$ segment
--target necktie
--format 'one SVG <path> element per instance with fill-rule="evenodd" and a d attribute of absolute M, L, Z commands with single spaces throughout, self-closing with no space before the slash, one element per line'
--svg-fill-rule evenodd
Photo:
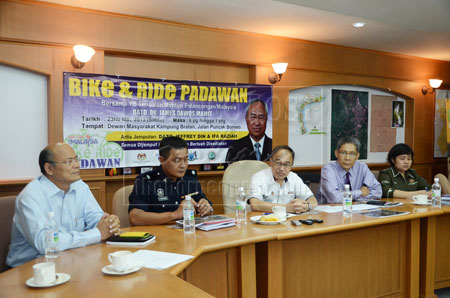
<path fill-rule="evenodd" d="M 347 184 L 351 187 L 349 187 L 351 191 L 352 189 L 350 181 L 350 173 L 348 172 L 347 171 L 345 176 L 344 183 L 345 184 Z"/>
<path fill-rule="evenodd" d="M 261 160 L 261 153 L 259 149 L 261 145 L 262 144 L 256 143 L 254 145 L 256 158 L 257 160 Z"/>

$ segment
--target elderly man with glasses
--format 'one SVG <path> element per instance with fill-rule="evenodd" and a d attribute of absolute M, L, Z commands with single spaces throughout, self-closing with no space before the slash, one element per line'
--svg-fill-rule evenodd
<path fill-rule="evenodd" d="M 11 243 L 6 263 L 11 267 L 15 267 L 45 254 L 45 226 L 49 212 L 53 212 L 55 221 L 59 224 L 59 250 L 65 250 L 88 245 L 96 243 L 120 232 L 120 223 L 117 216 L 104 213 L 91 192 L 88 185 L 80 180 L 80 169 L 79 158 L 68 144 L 62 143 L 49 145 L 40 152 L 39 159 L 39 164 L 42 174 L 29 183 L 19 195 L 16 200 L 15 213 L 13 219 Z"/>
<path fill-rule="evenodd" d="M 253 211 L 271 212 L 273 206 L 286 206 L 286 211 L 292 213 L 299 213 L 311 210 L 317 203 L 313 193 L 303 182 L 301 178 L 296 174 L 290 171 L 294 161 L 295 153 L 289 146 L 278 146 L 273 151 L 270 157 L 270 168 L 265 169 L 256 173 L 252 176 L 250 190 L 249 201 Z"/>
<path fill-rule="evenodd" d="M 373 174 L 369 169 L 366 164 L 356 161 L 359 157 L 360 141 L 353 137 L 343 137 L 338 140 L 335 154 L 337 161 L 329 163 L 322 168 L 321 175 L 321 179 L 318 194 L 318 198 L 320 202 L 325 204 L 330 203 L 341 203 L 345 184 L 349 184 L 353 199 L 356 201 L 362 199 L 376 199 L 381 198 L 382 192 L 381 186 Z"/>
<path fill-rule="evenodd" d="M 272 151 L 272 139 L 265 134 L 268 117 L 268 110 L 267 105 L 262 99 L 254 99 L 248 105 L 245 114 L 245 119 L 249 133 L 247 136 L 236 140 L 231 143 L 226 156 L 226 162 L 229 163 L 242 160 L 256 160 L 267 161 Z"/>

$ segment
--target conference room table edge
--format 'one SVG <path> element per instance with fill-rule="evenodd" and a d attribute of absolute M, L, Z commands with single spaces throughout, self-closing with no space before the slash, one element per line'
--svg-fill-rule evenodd
<path fill-rule="evenodd" d="M 222 250 L 247 246 L 254 250 L 257 243 L 264 243 L 319 235 L 383 225 L 405 221 L 415 222 L 415 225 L 420 225 L 420 290 L 414 293 L 410 293 L 412 297 L 434 297 L 434 268 L 435 264 L 434 255 L 436 235 L 436 217 L 445 214 L 450 214 L 450 206 L 440 209 L 428 207 L 427 211 L 419 212 L 411 212 L 405 215 L 382 218 L 367 219 L 350 223 L 328 226 L 314 225 L 314 228 L 304 227 L 304 229 L 284 231 L 276 231 L 266 234 L 256 235 L 242 239 L 234 239 L 206 245 L 199 246 L 189 252 L 194 258 L 164 270 L 151 273 L 154 274 L 162 274 L 167 277 L 166 273 L 176 278 L 183 278 L 185 270 L 200 257 L 205 254 Z M 0 280 L 4 278 L 23 267 L 30 267 L 37 262 L 33 260 L 23 265 L 0 274 Z M 124 231 L 135 230 L 146 230 L 150 231 L 155 227 L 149 226 L 123 228 Z M 402 199 L 389 199 L 389 201 L 396 201 L 405 202 L 404 206 L 389 208 L 389 209 L 403 211 L 409 202 Z M 206 293 L 200 289 L 196 297 L 211 297 Z M 246 278 L 252 283 L 256 283 L 256 279 L 252 277 L 241 276 L 241 278 Z M 248 217 L 262 214 L 259 212 L 248 213 Z M 300 214 L 301 219 L 311 217 L 311 215 Z M 186 289 L 192 290 L 192 285 L 186 282 Z M 245 285 L 251 289 L 256 289 L 256 284 L 252 285 Z M 250 297 L 244 293 L 240 292 L 239 297 Z M 419 268 L 412 268 L 412 271 L 416 270 L 415 274 L 419 275 Z M 254 267 L 249 273 L 257 275 Z M 27 288 L 27 290 L 34 291 L 40 291 L 40 289 Z M 196 233 L 214 233 L 214 231 L 205 232 L 199 231 Z M 412 285 L 411 291 L 415 291 L 415 285 Z M 117 250 L 128 248 L 117 247 Z M 248 222 L 247 227 L 254 223 Z M 361 216 L 354 213 L 354 217 Z M 235 216 L 228 213 L 227 216 Z M 95 245 L 106 245 L 105 243 Z M 256 292 L 255 294 L 250 296 L 256 297 Z M 422 270 L 425 266 L 426 270 Z M 415 294 L 420 292 L 420 295 Z"/>

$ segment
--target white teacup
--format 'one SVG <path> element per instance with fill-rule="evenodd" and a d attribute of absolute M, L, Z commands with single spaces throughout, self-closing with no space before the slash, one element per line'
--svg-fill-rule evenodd
<path fill-rule="evenodd" d="M 271 208 L 275 216 L 281 221 L 286 220 L 286 207 L 284 206 L 275 206 Z"/>
<path fill-rule="evenodd" d="M 112 264 L 113 269 L 118 272 L 123 272 L 133 269 L 135 264 L 132 259 L 132 253 L 129 251 L 117 251 L 109 254 L 108 257 L 109 260 Z"/>
<path fill-rule="evenodd" d="M 427 205 L 428 203 L 428 195 L 414 195 L 412 199 L 415 204 L 423 205 Z"/>
<path fill-rule="evenodd" d="M 55 263 L 51 262 L 42 262 L 44 263 L 40 263 L 33 265 L 34 277 L 34 283 L 38 285 L 43 285 L 52 283 L 56 281 L 56 278 Z"/>

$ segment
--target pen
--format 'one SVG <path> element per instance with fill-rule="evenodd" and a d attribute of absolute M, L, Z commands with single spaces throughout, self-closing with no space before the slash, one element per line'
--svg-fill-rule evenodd
<path fill-rule="evenodd" d="M 183 199 L 187 196 L 193 196 L 198 194 L 199 192 L 198 191 L 196 192 L 185 195 L 181 197 Z"/>

